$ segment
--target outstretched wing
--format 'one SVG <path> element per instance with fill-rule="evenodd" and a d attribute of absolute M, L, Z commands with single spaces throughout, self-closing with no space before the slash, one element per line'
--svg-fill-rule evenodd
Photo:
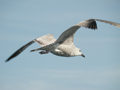
<path fill-rule="evenodd" d="M 52 43 L 56 40 L 53 36 L 52 34 L 47 34 L 49 35 L 45 35 L 41 37 L 35 39 L 31 41 L 24 45 L 11 55 L 6 61 L 7 62 L 13 58 L 17 56 L 21 53 L 28 47 L 35 42 L 38 42 L 41 46 L 45 46 Z"/>
<path fill-rule="evenodd" d="M 64 31 L 57 40 L 56 43 L 59 43 L 68 45 L 73 44 L 74 35 L 77 30 L 81 27 L 87 27 L 85 28 L 95 29 L 93 30 L 97 29 L 97 25 L 95 20 L 93 19 L 89 19 L 91 20 L 87 20 L 78 24 L 75 25 Z"/>
<path fill-rule="evenodd" d="M 68 45 L 73 44 L 74 35 L 77 30 L 81 27 L 83 27 L 95 30 L 96 28 L 97 30 L 97 26 L 96 21 L 98 21 L 110 24 L 120 28 L 120 24 L 118 23 L 113 22 L 105 20 L 97 19 L 91 19 L 84 21 L 77 24 L 64 31 L 57 40 L 56 43 L 67 44 Z"/>
<path fill-rule="evenodd" d="M 33 40 L 29 42 L 20 48 L 9 57 L 5 62 L 7 62 L 13 58 L 17 56 L 22 52 L 28 47 L 35 42 L 33 41 L 35 40 Z"/>
<path fill-rule="evenodd" d="M 94 20 L 98 21 L 110 24 L 119 28 L 120 28 L 120 23 L 113 22 L 105 20 L 97 19 Z"/>

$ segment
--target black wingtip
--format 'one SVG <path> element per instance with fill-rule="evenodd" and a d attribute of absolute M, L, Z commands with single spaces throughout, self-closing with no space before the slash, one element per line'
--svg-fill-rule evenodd
<path fill-rule="evenodd" d="M 20 48 L 15 52 L 6 60 L 4 61 L 7 62 L 11 60 L 11 59 L 17 56 L 29 46 L 34 43 L 34 40 L 33 40 L 29 42 Z"/>
<path fill-rule="evenodd" d="M 7 59 L 4 61 L 7 62 L 11 60 L 11 59 L 15 57 L 16 56 L 11 55 L 13 56 L 11 56 Z"/>
<path fill-rule="evenodd" d="M 97 28 L 97 24 L 95 20 L 93 19 L 89 19 L 88 21 L 87 28 L 93 29 L 96 30 Z"/>
<path fill-rule="evenodd" d="M 10 59 L 8 59 L 4 61 L 7 63 Z"/>

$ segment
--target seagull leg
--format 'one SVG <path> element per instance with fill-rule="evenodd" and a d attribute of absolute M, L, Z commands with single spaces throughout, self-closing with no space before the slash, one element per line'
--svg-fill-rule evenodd
<path fill-rule="evenodd" d="M 49 51 L 45 50 L 44 50 L 38 53 L 42 54 L 48 54 Z"/>

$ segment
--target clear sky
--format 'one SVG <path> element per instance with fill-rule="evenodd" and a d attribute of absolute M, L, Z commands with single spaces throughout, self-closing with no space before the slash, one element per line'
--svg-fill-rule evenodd
<path fill-rule="evenodd" d="M 120 90 L 120 33 L 120 29 L 97 21 L 98 26 L 98 30 L 94 31 L 88 29 L 82 28 L 79 29 L 75 36 L 75 45 L 81 48 L 82 52 L 85 54 L 86 58 L 80 57 L 81 56 L 67 58 L 65 57 L 61 57 L 50 54 L 45 55 L 41 55 L 37 53 L 30 53 L 29 50 L 40 47 L 36 43 L 31 46 L 20 55 L 7 63 L 4 62 L 14 51 L 31 40 L 37 37 L 44 35 L 48 33 L 54 34 L 56 38 L 65 30 L 71 26 L 81 21 L 91 18 L 96 18 L 108 20 L 120 23 L 120 0 L 0 0 L 0 90 Z"/>

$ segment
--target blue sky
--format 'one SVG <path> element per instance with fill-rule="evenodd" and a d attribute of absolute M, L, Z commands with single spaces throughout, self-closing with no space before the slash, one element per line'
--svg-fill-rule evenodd
<path fill-rule="evenodd" d="M 78 56 L 69 58 L 56 56 L 51 54 L 45 55 L 41 55 L 37 53 L 30 53 L 29 51 L 40 46 L 36 44 L 31 46 L 20 55 L 9 62 L 5 63 L 5 59 L 21 46 L 25 44 L 31 40 L 37 37 L 44 35 L 48 33 L 54 34 L 56 38 L 65 30 L 71 26 L 81 21 L 91 18 L 96 18 L 108 20 L 120 23 L 120 0 L 58 0 L 0 0 L 0 59 L 0 90 L 120 90 L 120 47 L 119 49 L 120 43 L 120 29 L 103 23 L 97 22 L 98 26 L 98 30 L 94 31 L 84 28 L 80 28 L 77 32 L 75 36 L 75 45 L 81 48 L 82 52 L 86 55 L 86 58 L 80 57 Z"/>

